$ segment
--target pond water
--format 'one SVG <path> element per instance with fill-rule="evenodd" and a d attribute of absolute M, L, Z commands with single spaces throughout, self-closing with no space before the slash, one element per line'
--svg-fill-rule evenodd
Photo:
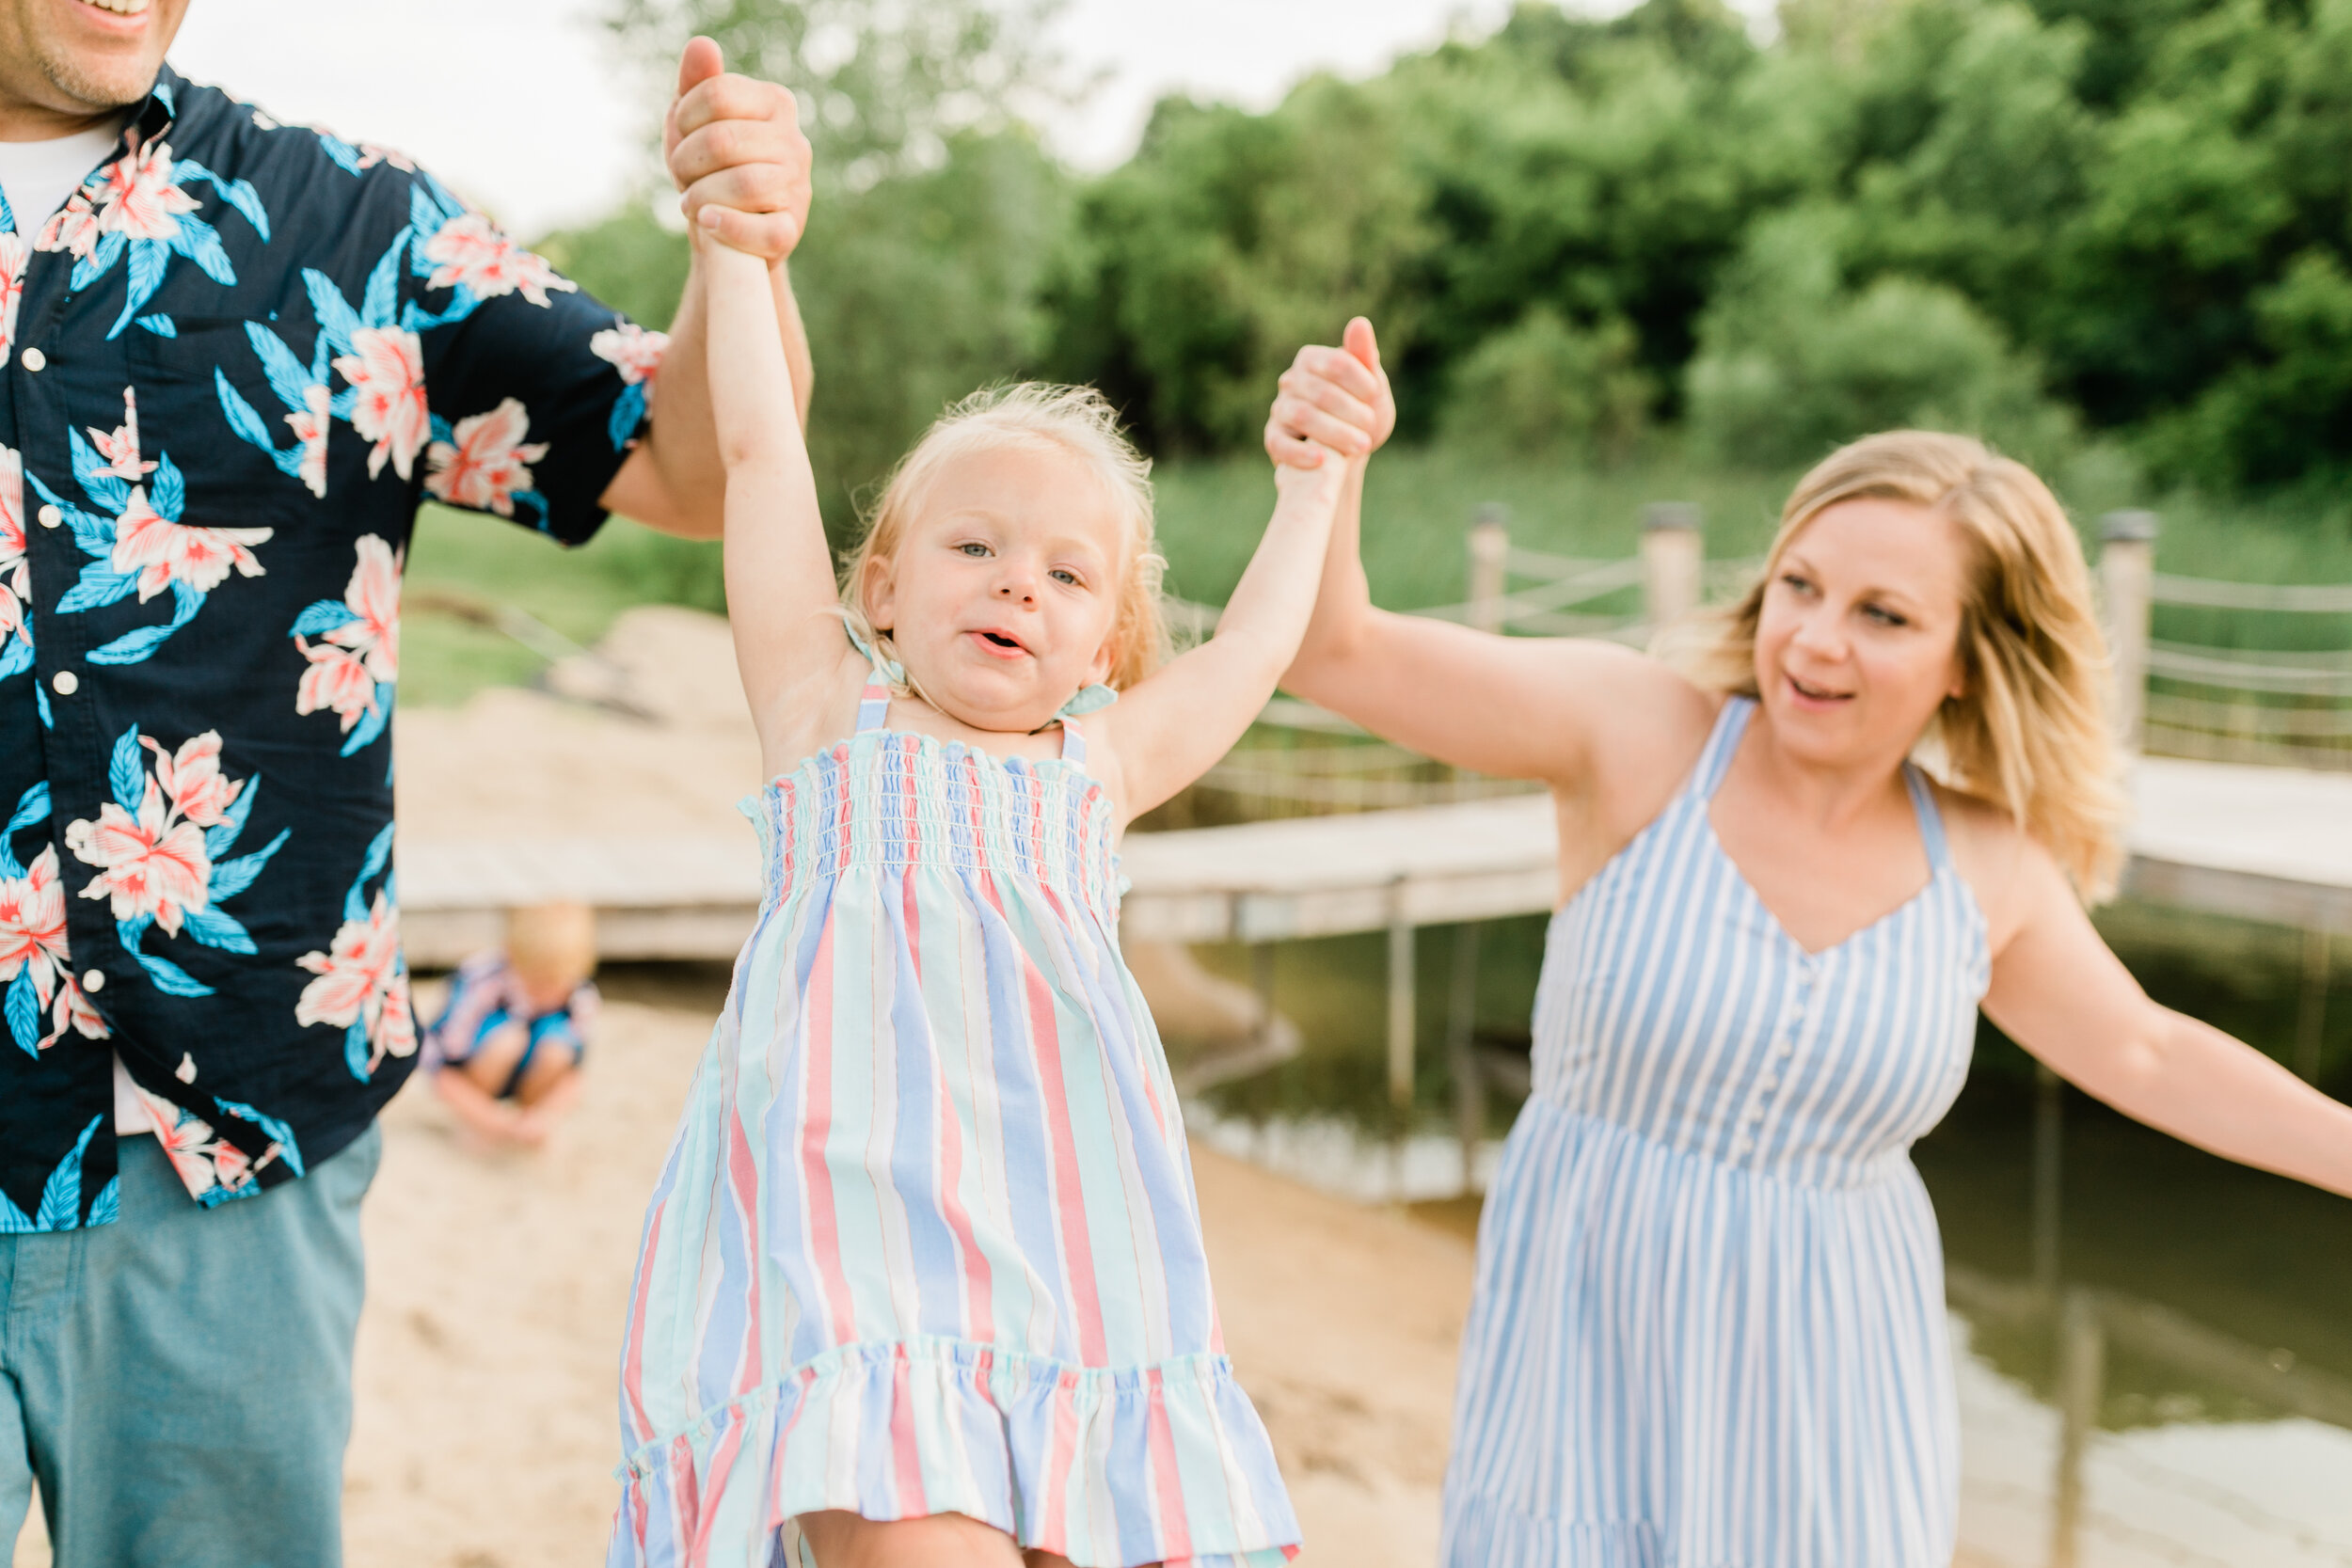
<path fill-rule="evenodd" d="M 2213 1158 L 2066 1092 L 2061 1101 L 2054 1279 L 2047 1238 L 2037 1254 L 2036 1079 L 2028 1058 L 1987 1025 L 1968 1087 L 1951 1115 L 1914 1153 L 1943 1225 L 1963 1419 L 1963 1565 L 2016 1568 L 2352 1568 L 2352 1203 Z M 1307 1042 L 1294 1061 L 1200 1096 L 1189 1124 L 1202 1141 L 1361 1201 L 1408 1201 L 1438 1222 L 1475 1226 L 1476 1198 L 1460 1198 L 1462 1161 L 1440 1051 L 1454 934 L 1433 929 L 1417 943 L 1420 1017 L 1415 1112 L 1394 1112 L 1385 1087 L 1383 937 L 1290 944 L 1276 955 L 1275 1001 Z M 2338 961 L 2335 985 L 2314 984 L 2297 933 L 2125 903 L 2102 913 L 2102 928 L 2154 996 L 2288 1059 L 2317 1064 L 2321 1085 L 2352 1096 L 2352 962 Z M 1478 1036 L 1490 1052 L 1523 1048 L 1545 923 L 1534 918 L 1483 928 L 1477 988 Z M 1496 1097 L 1477 1163 L 1485 1169 L 1516 1105 Z M 1211 952 L 1211 965 L 1241 978 L 1246 954 Z"/>

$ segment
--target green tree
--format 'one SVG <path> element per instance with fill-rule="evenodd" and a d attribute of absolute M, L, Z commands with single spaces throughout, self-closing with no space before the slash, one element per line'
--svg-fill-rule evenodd
<path fill-rule="evenodd" d="M 1455 367 L 1439 430 L 1445 440 L 1463 449 L 1545 458 L 1577 458 L 1612 464 L 1630 455 L 1645 430 L 1656 395 L 1655 384 L 1638 363 L 1638 345 L 1631 326 L 1621 318 L 1610 318 L 1588 329 L 1572 326 L 1549 306 L 1537 305 L 1513 328 L 1486 339 Z"/>

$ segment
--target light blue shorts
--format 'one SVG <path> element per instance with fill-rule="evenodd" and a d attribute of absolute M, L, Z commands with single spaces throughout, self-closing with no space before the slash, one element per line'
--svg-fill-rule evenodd
<path fill-rule="evenodd" d="M 59 1568 L 335 1568 L 340 1563 L 342 1461 L 351 1425 L 353 1345 L 364 1285 L 358 1209 L 379 1163 L 381 1132 L 375 1127 L 303 1179 L 206 1212 L 192 1202 L 151 1136 L 121 1141 L 119 1221 L 84 1231 L 0 1237 L 0 1545 L 14 1541 L 38 1480 Z"/>

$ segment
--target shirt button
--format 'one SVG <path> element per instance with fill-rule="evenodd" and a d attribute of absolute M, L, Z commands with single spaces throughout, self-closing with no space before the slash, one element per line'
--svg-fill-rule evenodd
<path fill-rule="evenodd" d="M 37 347 L 27 347 L 21 352 L 20 361 L 26 372 L 38 373 L 46 367 L 46 355 Z"/>
<path fill-rule="evenodd" d="M 1774 1046 L 1774 1054 L 1778 1059 L 1786 1060 L 1793 1054 L 1793 1043 L 1787 1039 L 1783 1039 Z"/>
<path fill-rule="evenodd" d="M 78 677 L 72 671 L 59 671 L 53 677 L 52 684 L 54 691 L 62 696 L 72 696 L 78 690 Z"/>
<path fill-rule="evenodd" d="M 106 980 L 106 974 L 101 970 L 93 968 L 85 972 L 81 979 L 82 989 L 87 992 L 97 992 L 103 990 Z"/>
<path fill-rule="evenodd" d="M 1759 1092 L 1770 1093 L 1778 1086 L 1779 1081 L 1776 1076 L 1768 1073 L 1759 1080 L 1758 1086 Z"/>
<path fill-rule="evenodd" d="M 1759 1104 L 1751 1103 L 1745 1110 L 1743 1114 L 1743 1119 L 1750 1122 L 1760 1121 L 1763 1114 L 1763 1107 Z"/>
<path fill-rule="evenodd" d="M 1742 1137 L 1736 1140 L 1731 1147 L 1731 1152 L 1736 1156 L 1743 1156 L 1752 1151 L 1754 1145 L 1747 1137 Z"/>
<path fill-rule="evenodd" d="M 62 513 L 58 506 L 52 504 L 44 504 L 39 510 L 37 516 L 41 526 L 54 529 L 59 526 L 62 521 Z"/>

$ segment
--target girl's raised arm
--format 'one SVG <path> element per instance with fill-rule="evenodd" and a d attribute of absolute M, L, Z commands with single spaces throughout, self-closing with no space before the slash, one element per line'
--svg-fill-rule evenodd
<path fill-rule="evenodd" d="M 707 361 L 713 417 L 724 471 L 724 578 L 740 678 L 763 745 L 788 729 L 829 692 L 842 645 L 833 570 L 778 324 L 776 303 L 766 261 L 729 246 L 704 229 L 693 235 L 702 253 L 709 322 Z M 706 208 L 705 223 L 715 226 L 717 214 Z"/>
<path fill-rule="evenodd" d="M 1307 626 L 1336 504 L 1350 463 L 1337 452 L 1322 448 L 1317 465 L 1277 467 L 1277 507 L 1209 641 L 1183 655 L 1126 693 L 1098 724 L 1117 759 L 1123 812 L 1130 819 L 1172 796 L 1212 767 L 1248 729 L 1274 690 Z M 1370 443 L 1356 435 L 1353 450 L 1366 451 Z"/>
<path fill-rule="evenodd" d="M 1363 463 L 1358 462 L 1341 499 L 1310 628 L 1280 685 L 1397 744 L 1438 760 L 1490 775 L 1541 780 L 1560 789 L 1583 787 L 1595 736 L 1605 729 L 1617 736 L 1691 705 L 1696 694 L 1681 678 L 1629 649 L 1590 640 L 1504 638 L 1431 618 L 1389 612 L 1373 606 L 1359 552 Z M 1370 324 L 1359 318 L 1348 325 L 1345 350 L 1309 348 L 1287 373 L 1268 428 L 1268 451 L 1282 463 L 1303 435 L 1329 440 L 1349 427 L 1382 440 L 1394 418 Z"/>

